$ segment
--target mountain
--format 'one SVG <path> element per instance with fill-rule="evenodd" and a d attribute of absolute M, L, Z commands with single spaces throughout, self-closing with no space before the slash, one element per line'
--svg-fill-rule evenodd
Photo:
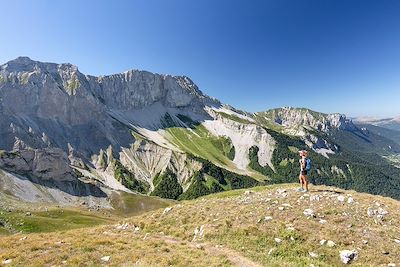
<path fill-rule="evenodd" d="M 399 117 L 387 118 L 380 119 L 376 118 L 364 117 L 357 118 L 355 119 L 356 123 L 361 124 L 368 124 L 381 127 L 384 128 L 397 131 L 400 131 L 400 115 Z"/>
<path fill-rule="evenodd" d="M 36 228 L 25 228 L 20 233 L 0 238 L 0 263 L 16 266 L 35 266 L 60 265 L 70 266 L 83 265 L 98 266 L 102 265 L 119 266 L 316 266 L 324 267 L 349 265 L 360 266 L 397 266 L 400 262 L 400 239 L 398 225 L 400 218 L 400 201 L 388 198 L 323 186 L 313 186 L 308 194 L 298 193 L 295 184 L 256 187 L 251 190 L 235 190 L 211 195 L 195 200 L 173 203 L 168 207 L 149 212 L 138 216 L 111 221 L 106 225 L 62 231 L 42 232 Z M 45 211 L 27 216 L 23 215 L 9 222 L 17 225 L 22 222 L 28 225 L 32 218 L 44 220 Z M 62 213 L 49 212 L 52 218 L 60 220 Z M 70 216 L 72 211 L 64 210 Z"/>
<path fill-rule="evenodd" d="M 240 111 L 202 93 L 189 77 L 154 74 L 146 71 L 132 70 L 118 74 L 96 77 L 82 74 L 75 65 L 37 62 L 25 57 L 21 57 L 0 66 L 0 170 L 0 184 L 11 185 L 0 189 L 3 195 L 10 195 L 25 201 L 51 201 L 65 205 L 75 205 L 83 200 L 90 206 L 110 208 L 110 196 L 123 192 L 156 196 L 173 199 L 190 199 L 211 193 L 273 183 L 296 182 L 298 174 L 298 149 L 309 149 L 313 163 L 310 179 L 314 184 L 336 185 L 343 188 L 400 198 L 400 170 L 386 158 L 400 152 L 400 145 L 385 137 L 359 128 L 342 114 L 324 114 L 306 109 L 284 108 L 255 113 Z M 34 190 L 38 185 L 45 194 L 36 194 Z"/>

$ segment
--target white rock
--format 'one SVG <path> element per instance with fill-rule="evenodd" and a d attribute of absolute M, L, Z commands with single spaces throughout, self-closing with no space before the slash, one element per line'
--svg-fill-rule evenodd
<path fill-rule="evenodd" d="M 278 194 L 282 194 L 288 191 L 285 189 L 278 189 L 276 190 Z"/>
<path fill-rule="evenodd" d="M 282 207 L 278 207 L 279 212 L 280 211 L 282 211 L 286 208 Z"/>
<path fill-rule="evenodd" d="M 332 248 L 333 247 L 337 244 L 331 240 L 328 240 L 327 242 L 327 246 Z"/>
<path fill-rule="evenodd" d="M 101 256 L 101 261 L 106 262 L 108 262 L 110 260 L 111 256 L 103 256 L 102 258 Z"/>
<path fill-rule="evenodd" d="M 340 252 L 340 257 L 341 261 L 345 264 L 351 263 L 352 261 L 356 260 L 358 256 L 358 252 L 355 250 L 343 250 L 341 251 Z"/>
<path fill-rule="evenodd" d="M 323 239 L 321 241 L 320 239 L 320 243 L 319 241 L 320 245 L 322 245 L 322 246 L 326 244 L 327 240 Z"/>
<path fill-rule="evenodd" d="M 314 217 L 315 215 L 313 210 L 311 209 L 305 209 L 303 212 L 303 214 L 309 217 Z"/>
<path fill-rule="evenodd" d="M 387 215 L 389 212 L 380 207 L 379 207 L 377 211 L 378 214 L 381 215 Z"/>
<path fill-rule="evenodd" d="M 267 221 L 269 221 L 273 219 L 271 216 L 265 216 L 264 220 Z"/>
<path fill-rule="evenodd" d="M 345 197 L 341 195 L 340 194 L 337 198 L 338 201 L 340 202 L 344 202 L 345 201 Z"/>
<path fill-rule="evenodd" d="M 171 211 L 172 209 L 172 207 L 168 207 L 164 209 L 163 214 L 165 214 Z"/>
<path fill-rule="evenodd" d="M 349 197 L 347 201 L 348 204 L 350 204 L 354 203 L 354 199 L 351 197 Z"/>
<path fill-rule="evenodd" d="M 12 263 L 12 259 L 6 259 L 8 260 L 5 260 L 1 263 L 5 264 L 9 264 Z"/>
<path fill-rule="evenodd" d="M 324 224 L 328 222 L 324 219 L 321 219 L 320 218 L 319 223 Z"/>
<path fill-rule="evenodd" d="M 390 263 L 386 266 L 391 267 L 396 267 L 396 264 L 394 263 Z"/>
<path fill-rule="evenodd" d="M 316 202 L 320 201 L 320 196 L 318 195 L 314 195 L 310 196 L 310 201 L 318 201 Z"/>
<path fill-rule="evenodd" d="M 282 239 L 278 238 L 274 238 L 275 242 L 277 243 L 281 243 L 282 241 Z"/>
<path fill-rule="evenodd" d="M 272 248 L 268 251 L 268 255 L 271 255 L 276 249 L 277 248 Z"/>
<path fill-rule="evenodd" d="M 400 240 L 398 239 L 394 239 L 394 241 L 395 243 L 400 244 Z"/>
<path fill-rule="evenodd" d="M 248 190 L 247 189 L 244 193 L 245 195 L 249 195 L 253 193 L 252 191 Z"/>
<path fill-rule="evenodd" d="M 319 257 L 318 256 L 318 254 L 314 252 L 309 252 L 310 257 L 315 258 Z"/>
<path fill-rule="evenodd" d="M 18 240 L 22 241 L 27 239 L 27 236 L 25 236 L 21 238 Z"/>
<path fill-rule="evenodd" d="M 362 240 L 363 244 L 368 244 L 368 240 Z"/>
<path fill-rule="evenodd" d="M 376 211 L 377 210 L 375 210 L 370 207 L 368 207 L 367 211 L 367 215 L 370 216 L 370 217 L 375 215 Z"/>

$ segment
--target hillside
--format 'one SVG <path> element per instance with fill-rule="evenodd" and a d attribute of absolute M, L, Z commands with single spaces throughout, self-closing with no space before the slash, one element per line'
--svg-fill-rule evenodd
<path fill-rule="evenodd" d="M 348 250 L 358 256 L 348 262 L 353 266 L 393 266 L 400 264 L 400 205 L 398 201 L 388 198 L 323 186 L 312 186 L 310 192 L 306 194 L 296 192 L 297 185 L 293 184 L 255 187 L 251 190 L 237 190 L 215 194 L 195 200 L 181 202 L 172 206 L 129 218 L 103 226 L 49 233 L 18 234 L 0 239 L 0 262 L 18 266 L 51 266 L 55 265 L 74 266 L 84 263 L 88 265 L 127 266 L 321 266 L 343 266 L 340 251 Z M 351 259 L 343 257 L 344 261 Z"/>
<path fill-rule="evenodd" d="M 149 195 L 178 200 L 191 199 L 208 194 L 275 183 L 296 182 L 298 174 L 298 149 L 308 149 L 314 165 L 309 179 L 316 184 L 333 185 L 343 188 L 400 198 L 400 171 L 395 160 L 400 150 L 400 144 L 378 134 L 362 130 L 342 114 L 325 114 L 303 108 L 283 108 L 253 113 L 238 110 L 204 94 L 190 78 L 152 73 L 147 71 L 131 70 L 117 74 L 95 77 L 81 73 L 77 66 L 67 63 L 60 64 L 35 61 L 24 56 L 0 65 L 0 194 L 8 194 L 23 201 L 46 202 L 63 205 L 78 206 L 83 200 L 90 207 L 112 208 L 111 196 L 121 191 L 128 193 Z"/>

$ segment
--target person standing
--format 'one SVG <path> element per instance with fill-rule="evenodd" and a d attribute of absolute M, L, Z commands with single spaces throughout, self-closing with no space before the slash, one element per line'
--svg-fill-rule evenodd
<path fill-rule="evenodd" d="M 301 150 L 300 152 L 299 150 L 299 156 L 301 157 L 299 161 L 300 168 L 300 172 L 299 179 L 301 186 L 302 187 L 297 190 L 300 192 L 307 192 L 309 191 L 308 182 L 308 178 L 307 176 L 309 171 L 311 167 L 311 160 L 307 158 L 308 154 L 309 153 L 305 150 Z"/>

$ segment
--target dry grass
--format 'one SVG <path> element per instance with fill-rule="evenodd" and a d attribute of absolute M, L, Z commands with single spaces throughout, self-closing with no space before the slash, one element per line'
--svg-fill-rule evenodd
<path fill-rule="evenodd" d="M 395 238 L 400 239 L 400 203 L 392 199 L 322 186 L 313 187 L 308 195 L 296 192 L 293 185 L 274 186 L 254 188 L 250 194 L 245 194 L 243 189 L 205 197 L 194 201 L 186 201 L 172 206 L 172 210 L 164 214 L 162 209 L 127 219 L 130 224 L 125 230 L 119 230 L 113 225 L 50 233 L 29 234 L 25 240 L 19 240 L 23 235 L 16 235 L 0 238 L 0 262 L 9 258 L 13 260 L 12 264 L 20 266 L 44 266 L 61 265 L 78 266 L 95 266 L 103 264 L 99 258 L 110 254 L 111 258 L 107 265 L 114 266 L 226 266 L 235 264 L 234 257 L 240 255 L 262 265 L 272 266 L 341 266 L 339 251 L 345 249 L 356 249 L 359 254 L 358 259 L 351 264 L 355 266 L 385 266 L 389 263 L 400 265 L 400 245 L 394 242 Z M 378 208 L 376 203 L 389 212 L 382 223 L 376 224 L 373 217 L 367 215 L 368 207 Z M 348 194 L 352 195 L 356 203 L 338 202 L 337 195 L 344 195 L 348 200 Z M 199 237 L 193 242 L 194 230 L 204 224 L 204 235 Z M 320 246 L 320 239 L 332 240 L 336 243 L 335 247 Z M 307 218 L 302 212 L 309 208 L 315 211 L 316 218 Z M 277 192 L 277 188 L 286 188 L 287 197 Z M 320 201 L 311 201 L 310 196 L 320 196 Z M 309 251 L 318 254 L 318 258 L 311 258 Z M 273 220 L 265 221 L 265 216 L 271 216 Z M 204 249 L 196 248 L 196 244 L 202 244 Z M 140 231 L 134 231 L 134 225 L 140 227 Z M 283 241 L 277 244 L 274 238 L 279 238 Z M 326 220 L 325 224 L 320 223 L 321 219 Z"/>

